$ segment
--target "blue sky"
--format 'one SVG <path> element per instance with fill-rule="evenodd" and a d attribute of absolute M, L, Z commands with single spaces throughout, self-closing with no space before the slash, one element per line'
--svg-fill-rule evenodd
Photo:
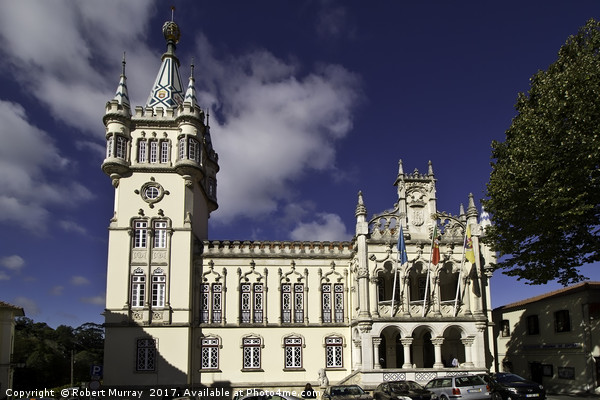
<path fill-rule="evenodd" d="M 284 240 L 351 240 L 357 192 L 361 189 L 370 215 L 392 207 L 397 197 L 393 186 L 400 158 L 406 171 L 426 171 L 429 159 L 434 163 L 439 209 L 456 214 L 472 192 L 477 202 L 483 197 L 490 170 L 491 140 L 501 140 L 513 117 L 517 93 L 528 90 L 530 76 L 553 62 L 562 43 L 591 17 L 600 18 L 600 7 L 596 1 L 421 2 L 332 0 L 292 1 L 270 0 L 244 1 L 33 1 L 2 1 L 0 21 L 0 165 L 0 300 L 23 306 L 28 317 L 54 325 L 103 321 L 108 222 L 112 214 L 112 185 L 100 169 L 105 146 L 102 119 L 105 102 L 113 97 L 120 75 L 122 53 L 126 52 L 129 95 L 133 105 L 145 104 L 165 49 L 161 31 L 163 22 L 171 18 L 170 4 L 183 34 L 177 49 L 185 82 L 193 61 L 199 101 L 211 114 L 211 131 L 221 167 L 218 177 L 219 208 L 210 219 L 211 239 Z M 492 279 L 492 302 L 495 307 L 558 288 L 556 283 L 534 288 L 497 273 Z M 597 265 L 581 269 L 592 279 L 600 280 Z"/>

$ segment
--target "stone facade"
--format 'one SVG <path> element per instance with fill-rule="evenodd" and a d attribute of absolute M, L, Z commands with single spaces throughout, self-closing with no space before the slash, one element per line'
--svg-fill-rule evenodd
<path fill-rule="evenodd" d="M 212 146 L 207 118 L 195 101 L 193 70 L 185 94 L 181 88 L 175 46 L 179 37 L 177 25 L 168 21 L 163 29 L 168 48 L 146 106 L 130 112 L 124 68 L 115 98 L 107 103 L 105 117 L 107 152 L 102 168 L 111 179 L 115 192 L 115 211 L 109 227 L 104 384 L 110 387 L 157 387 L 302 388 L 308 381 L 318 388 L 330 383 L 357 382 L 369 389 L 384 380 L 411 379 L 423 382 L 440 375 L 485 371 L 492 368 L 492 333 L 489 282 L 494 254 L 480 242 L 487 220 L 479 216 L 473 197 L 465 197 L 469 206 L 455 215 L 437 211 L 436 182 L 431 162 L 426 173 L 404 173 L 401 161 L 394 180 L 398 192 L 391 208 L 369 218 L 362 193 L 357 198 L 355 235 L 351 241 L 313 242 L 208 240 L 208 217 L 217 207 L 216 177 L 219 159 Z M 453 356 L 461 362 L 459 369 L 447 367 Z M 402 242 L 406 249 L 406 262 L 401 261 Z"/>

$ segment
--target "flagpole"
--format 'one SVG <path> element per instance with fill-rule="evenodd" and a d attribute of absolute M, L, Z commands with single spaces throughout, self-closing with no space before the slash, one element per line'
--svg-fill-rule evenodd
<path fill-rule="evenodd" d="M 433 255 L 434 243 L 436 239 L 437 233 L 437 220 L 436 220 L 433 233 L 430 252 L 429 264 L 427 272 L 426 284 L 423 302 L 422 317 L 426 316 L 425 315 L 426 305 L 428 297 L 429 288 L 430 272 L 432 259 Z"/>
<path fill-rule="evenodd" d="M 394 278 L 392 295 L 391 312 L 391 316 L 393 317 L 395 313 L 395 296 L 397 281 L 398 264 L 400 261 L 400 251 L 398 251 L 398 258 L 394 268 Z M 403 232 L 399 232 L 400 235 Z"/>
<path fill-rule="evenodd" d="M 460 290 L 462 275 L 464 267 L 465 259 L 465 255 L 467 239 L 467 230 L 465 226 L 464 234 L 463 247 L 461 259 L 461 266 L 459 271 L 459 275 L 457 283 L 457 287 L 454 305 L 453 316 L 456 318 L 458 301 Z"/>

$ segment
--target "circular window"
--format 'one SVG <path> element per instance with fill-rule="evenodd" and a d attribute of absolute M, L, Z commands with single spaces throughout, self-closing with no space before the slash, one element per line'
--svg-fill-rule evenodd
<path fill-rule="evenodd" d="M 160 190 L 158 187 L 154 186 L 150 186 L 146 188 L 145 193 L 145 197 L 149 200 L 153 200 L 157 199 L 160 195 Z"/>

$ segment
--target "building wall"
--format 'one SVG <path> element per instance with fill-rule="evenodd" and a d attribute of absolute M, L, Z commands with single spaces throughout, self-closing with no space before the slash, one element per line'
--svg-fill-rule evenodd
<path fill-rule="evenodd" d="M 0 393 L 4 393 L 7 389 L 12 388 L 13 368 L 11 365 L 14 345 L 15 316 L 24 316 L 23 309 L 0 302 Z"/>
<path fill-rule="evenodd" d="M 497 339 L 497 360 L 499 370 L 513 372 L 524 377 L 540 382 L 551 392 L 585 392 L 594 391 L 600 384 L 598 380 L 598 364 L 600 357 L 600 285 L 596 283 L 585 283 L 529 301 L 526 300 L 513 306 L 509 305 L 494 310 L 494 317 Z M 536 329 L 535 318 L 538 322 Z"/>

